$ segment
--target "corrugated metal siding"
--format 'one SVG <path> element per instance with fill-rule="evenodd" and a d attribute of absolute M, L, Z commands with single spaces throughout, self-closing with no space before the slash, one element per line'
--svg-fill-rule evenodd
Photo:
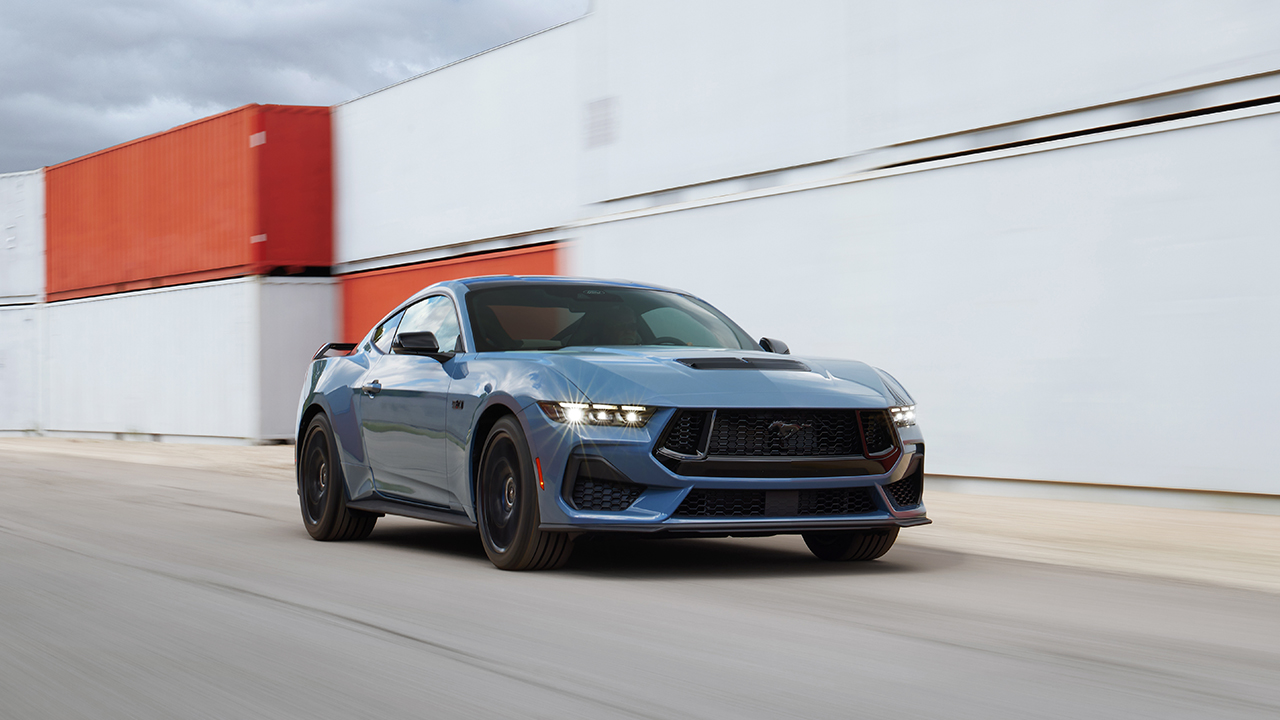
<path fill-rule="evenodd" d="M 373 325 L 398 304 L 424 287 L 446 280 L 485 275 L 554 275 L 559 273 L 560 245 L 549 245 L 439 261 L 341 276 L 343 317 L 342 334 L 344 342 L 358 342 Z"/>
<path fill-rule="evenodd" d="M 390 256 L 556 227 L 578 217 L 583 113 L 579 103 L 579 40 L 588 17 L 334 108 L 335 183 L 338 202 L 334 265 L 384 258 L 382 267 L 420 261 L 424 258 Z"/>
<path fill-rule="evenodd" d="M 0 175 L 0 305 L 38 302 L 43 299 L 45 278 L 44 261 L 44 170 L 26 172 Z"/>
<path fill-rule="evenodd" d="M 21 305 L 17 306 L 0 306 L 0 431 L 29 431 L 37 428 L 40 379 L 39 346 L 39 305 Z"/>
<path fill-rule="evenodd" d="M 565 253 L 566 272 L 660 283 L 693 291 L 737 319 L 751 334 L 782 338 L 796 354 L 856 358 L 891 371 L 915 396 L 928 443 L 931 473 L 1280 494 L 1270 452 L 1219 452 L 1248 438 L 1280 436 L 1280 384 L 1271 380 L 1280 364 L 1280 245 L 1276 241 L 1274 202 L 1280 146 L 1280 113 L 1271 115 L 935 169 L 586 227 Z"/>
<path fill-rule="evenodd" d="M 332 197 L 331 126 L 329 108 L 263 106 L 260 118 L 265 143 L 259 147 L 261 158 L 258 169 L 261 230 L 267 239 L 253 246 L 262 253 L 258 260 L 271 267 L 311 266 L 329 267 L 332 260 L 333 215 Z"/>
<path fill-rule="evenodd" d="M 268 225 L 297 221 L 300 207 L 307 212 L 329 212 L 332 191 L 313 165 L 328 162 L 329 150 L 328 123 L 328 108 L 286 108 L 250 105 L 55 166 L 47 169 L 47 293 L 55 300 L 265 272 L 274 264 L 328 266 L 333 242 L 325 221 L 305 221 L 300 233 L 280 230 L 282 252 L 270 250 L 271 237 L 260 243 Z M 281 166 L 307 153 L 298 147 L 310 148 L 310 161 L 296 175 Z M 258 143 L 267 124 L 275 133 Z"/>
<path fill-rule="evenodd" d="M 45 308 L 48 339 L 46 428 L 51 431 L 122 433 L 251 439 L 289 438 L 305 369 L 315 348 L 334 337 L 334 280 L 253 277 L 47 304 Z"/>

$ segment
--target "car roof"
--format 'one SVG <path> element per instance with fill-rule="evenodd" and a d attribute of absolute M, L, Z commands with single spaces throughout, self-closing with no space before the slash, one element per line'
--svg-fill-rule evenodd
<path fill-rule="evenodd" d="M 493 275 L 459 279 L 451 282 L 462 285 L 468 290 L 525 285 L 543 285 L 547 284 L 566 285 L 584 285 L 637 288 L 681 293 L 688 294 L 680 290 L 662 286 L 619 279 L 606 279 L 559 276 Z"/>

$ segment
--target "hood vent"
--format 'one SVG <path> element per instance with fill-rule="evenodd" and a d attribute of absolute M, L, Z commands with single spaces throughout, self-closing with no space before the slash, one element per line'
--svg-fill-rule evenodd
<path fill-rule="evenodd" d="M 803 363 L 795 360 L 780 358 L 746 358 L 722 356 L 718 357 L 677 359 L 678 362 L 696 370 L 744 370 L 748 369 L 761 370 L 809 372 L 810 368 Z"/>

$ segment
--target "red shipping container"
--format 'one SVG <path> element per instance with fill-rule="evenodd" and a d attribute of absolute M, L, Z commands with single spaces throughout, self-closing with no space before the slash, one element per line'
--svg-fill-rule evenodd
<path fill-rule="evenodd" d="M 299 273 L 308 268 L 327 268 L 332 262 L 332 191 L 330 111 L 327 107 L 249 105 L 53 166 L 46 169 L 46 253 L 47 299 L 52 301 L 271 272 Z"/>
<path fill-rule="evenodd" d="M 342 333 L 344 342 L 358 342 L 370 328 L 398 304 L 423 288 L 441 281 L 476 276 L 508 274 L 513 275 L 558 275 L 558 245 L 551 244 L 376 270 L 342 276 Z"/>

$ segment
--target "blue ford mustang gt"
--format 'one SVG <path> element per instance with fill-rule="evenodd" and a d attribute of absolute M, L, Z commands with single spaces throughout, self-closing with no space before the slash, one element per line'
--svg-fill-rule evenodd
<path fill-rule="evenodd" d="M 793 357 L 782 342 L 764 337 L 758 342 L 707 303 L 680 291 L 631 283 L 554 277 L 500 276 L 438 283 L 407 299 L 356 344 L 330 343 L 318 352 L 308 371 L 299 406 L 296 469 L 304 525 L 318 541 L 367 538 L 379 516 L 391 514 L 478 527 L 487 556 L 499 569 L 544 569 L 562 566 L 582 533 L 627 532 L 674 536 L 756 536 L 798 532 L 817 558 L 834 561 L 875 559 L 889 550 L 902 527 L 928 523 L 922 499 L 924 445 L 910 394 L 889 374 L 859 362 Z"/>

